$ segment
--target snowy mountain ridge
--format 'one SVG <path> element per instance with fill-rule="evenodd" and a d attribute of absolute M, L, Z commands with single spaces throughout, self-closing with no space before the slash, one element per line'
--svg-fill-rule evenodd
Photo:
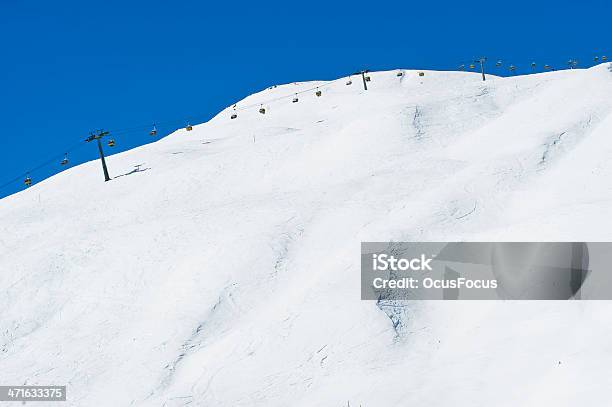
<path fill-rule="evenodd" d="M 67 384 L 68 406 L 328 406 L 355 405 L 370 406 L 445 405 L 598 405 L 612 384 L 606 373 L 612 360 L 610 310 L 608 302 L 413 302 L 390 308 L 359 299 L 359 245 L 361 241 L 525 241 L 610 241 L 609 221 L 612 217 L 612 74 L 609 63 L 592 68 L 504 78 L 465 72 L 403 71 L 373 72 L 366 92 L 359 81 L 313 82 L 282 85 L 254 94 L 237 103 L 238 118 L 231 120 L 232 106 L 189 132 L 182 129 L 154 143 L 106 158 L 113 180 L 104 184 L 98 160 L 79 165 L 0 201 L 0 364 L 3 368 L 3 384 Z M 299 102 L 291 103 L 292 94 L 319 86 L 321 97 L 314 90 L 298 94 Z"/>

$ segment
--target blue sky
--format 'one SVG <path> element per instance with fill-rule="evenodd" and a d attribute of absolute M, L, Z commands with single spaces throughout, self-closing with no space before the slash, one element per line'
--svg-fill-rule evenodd
<path fill-rule="evenodd" d="M 159 128 L 164 135 L 192 116 L 203 122 L 228 105 L 270 85 L 294 81 L 335 78 L 365 67 L 375 71 L 396 68 L 452 69 L 481 55 L 515 64 L 521 72 L 528 72 L 531 61 L 562 67 L 569 58 L 579 59 L 582 65 L 590 65 L 594 55 L 612 54 L 611 29 L 608 20 L 612 12 L 611 2 L 474 1 L 320 2 L 261 1 L 212 3 L 201 1 L 44 1 L 0 0 L 0 122 L 3 146 L 0 150 L 0 197 L 23 188 L 21 174 L 60 154 L 98 128 L 119 129 L 170 121 L 177 124 Z M 151 141 L 145 130 L 118 137 L 115 152 Z M 72 165 L 97 157 L 94 146 L 84 144 L 70 155 Z M 30 174 L 35 182 L 60 170 L 59 164 L 52 164 Z M 5 183 L 16 177 L 20 180 L 5 187 Z"/>

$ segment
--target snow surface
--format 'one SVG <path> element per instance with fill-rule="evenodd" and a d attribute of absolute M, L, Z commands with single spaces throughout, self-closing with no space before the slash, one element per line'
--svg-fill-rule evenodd
<path fill-rule="evenodd" d="M 402 78 L 393 71 L 372 73 L 367 92 L 356 77 L 350 87 L 341 80 L 328 85 L 313 82 L 282 85 L 248 97 L 237 106 L 257 105 L 230 121 L 231 107 L 189 132 L 180 130 L 158 142 L 107 158 L 113 181 L 104 184 L 98 160 L 80 165 L 0 201 L 0 384 L 67 384 L 70 406 L 270 406 L 275 407 L 360 406 L 567 406 L 608 404 L 612 358 L 612 304 L 604 301 L 412 302 L 390 306 L 360 300 L 360 241 L 449 241 L 453 240 L 612 241 L 612 72 L 609 64 L 592 68 L 481 81 L 480 74 L 463 72 L 407 71 Z M 305 92 L 295 104 L 289 99 L 265 102 L 319 85 L 324 95 Z M 259 102 L 267 108 L 265 116 L 258 113 Z"/>

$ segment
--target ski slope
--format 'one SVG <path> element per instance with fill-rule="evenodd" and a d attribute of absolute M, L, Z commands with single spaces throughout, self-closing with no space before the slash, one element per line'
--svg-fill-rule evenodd
<path fill-rule="evenodd" d="M 612 304 L 604 301 L 476 302 L 412 302 L 388 307 L 360 299 L 360 241 L 446 241 L 451 240 L 612 241 L 612 69 L 609 63 L 592 68 L 504 78 L 490 76 L 484 83 L 478 73 L 426 71 L 422 78 L 414 71 L 373 72 L 366 92 L 357 77 L 349 87 L 344 81 L 292 83 L 261 91 L 237 103 L 238 117 L 230 121 L 231 107 L 190 132 L 179 130 L 157 142 L 107 158 L 113 180 L 104 184 L 98 160 L 79 165 L 0 201 L 0 362 L 3 385 L 66 384 L 69 406 L 340 407 L 350 401 L 352 407 L 608 405 L 612 359 Z M 312 91 L 299 94 L 299 103 L 290 103 L 294 93 L 320 86 L 321 98 Z M 268 110 L 258 114 L 259 103 Z"/>

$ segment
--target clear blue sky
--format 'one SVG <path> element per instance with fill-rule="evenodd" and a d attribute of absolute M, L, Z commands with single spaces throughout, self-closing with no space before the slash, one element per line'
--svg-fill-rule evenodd
<path fill-rule="evenodd" d="M 203 122 L 227 105 L 270 85 L 294 81 L 336 78 L 362 68 L 377 70 L 397 68 L 452 69 L 481 55 L 515 64 L 521 72 L 528 72 L 530 61 L 562 67 L 569 58 L 578 58 L 583 66 L 592 64 L 593 55 L 612 54 L 611 6 L 609 1 L 566 2 L 534 1 L 419 1 L 355 2 L 311 1 L 305 2 L 277 1 L 223 2 L 151 0 L 147 1 L 50 1 L 0 0 L 0 122 L 3 145 L 0 151 L 0 186 L 82 140 L 91 130 L 99 128 L 122 129 L 155 122 L 178 121 L 194 116 Z M 118 138 L 115 152 L 151 141 L 145 131 Z M 97 157 L 94 145 L 87 145 L 71 154 L 72 164 Z M 55 164 L 32 173 L 35 182 L 61 169 Z M 22 178 L 0 190 L 0 197 L 23 188 Z M 173 129 L 162 126 L 160 134 Z"/>

